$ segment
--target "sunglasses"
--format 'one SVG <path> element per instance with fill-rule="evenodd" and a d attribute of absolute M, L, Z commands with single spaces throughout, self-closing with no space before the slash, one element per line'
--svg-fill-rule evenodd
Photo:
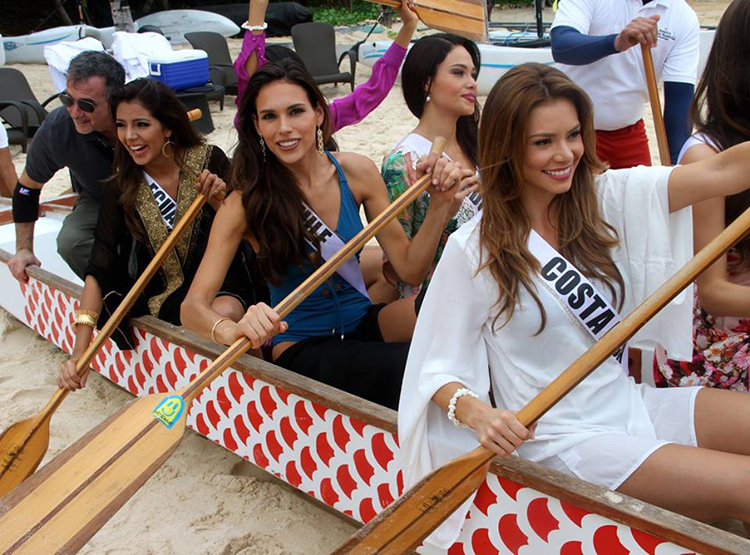
<path fill-rule="evenodd" d="M 97 106 L 93 101 L 85 99 L 81 99 L 77 100 L 73 99 L 67 92 L 61 92 L 58 97 L 62 104 L 67 108 L 71 108 L 75 104 L 77 104 L 78 108 L 82 110 L 83 112 L 90 113 L 94 112 Z"/>

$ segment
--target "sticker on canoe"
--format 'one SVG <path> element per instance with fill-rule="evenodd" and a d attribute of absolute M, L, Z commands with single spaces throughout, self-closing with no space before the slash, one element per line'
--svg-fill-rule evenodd
<path fill-rule="evenodd" d="M 179 419 L 183 412 L 185 404 L 184 399 L 179 395 L 171 395 L 164 398 L 153 411 L 154 417 L 167 427 L 171 429 L 176 421 Z"/>

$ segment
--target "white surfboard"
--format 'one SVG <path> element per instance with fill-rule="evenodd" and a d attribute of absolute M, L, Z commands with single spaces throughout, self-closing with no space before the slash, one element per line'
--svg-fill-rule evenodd
<path fill-rule="evenodd" d="M 151 14 L 135 20 L 139 26 L 152 25 L 159 27 L 171 44 L 183 44 L 188 42 L 184 37 L 185 33 L 205 31 L 215 32 L 227 37 L 232 36 L 240 32 L 240 28 L 229 19 L 221 15 L 209 12 L 197 10 L 170 10 Z"/>
<path fill-rule="evenodd" d="M 88 36 L 93 37 L 101 41 L 107 49 L 111 46 L 114 27 L 100 29 L 85 25 L 73 25 L 53 28 L 22 36 L 2 38 L 3 53 L 5 57 L 5 63 L 36 63 L 45 64 L 44 47 L 68 41 L 75 41 Z"/>

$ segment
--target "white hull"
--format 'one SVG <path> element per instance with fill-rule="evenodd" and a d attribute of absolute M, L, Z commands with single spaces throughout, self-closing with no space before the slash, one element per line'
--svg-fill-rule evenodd
<path fill-rule="evenodd" d="M 489 93 L 492 87 L 499 78 L 511 68 L 527 62 L 536 62 L 550 65 L 554 65 L 550 48 L 542 48 L 538 49 L 498 46 L 483 44 L 478 44 L 481 56 L 481 68 L 478 81 L 478 93 L 484 95 Z M 381 58 L 393 41 L 364 42 L 360 47 L 359 54 L 360 62 L 371 67 L 377 60 Z"/>
<path fill-rule="evenodd" d="M 511 68 L 529 62 L 535 62 L 550 65 L 555 65 L 550 48 L 524 48 L 483 44 L 478 44 L 481 56 L 481 68 L 478 81 L 478 93 L 484 95 L 489 93 L 495 82 Z M 359 48 L 359 58 L 360 62 L 370 67 L 381 58 L 393 41 L 364 42 Z M 701 30 L 700 36 L 698 76 L 702 75 L 713 40 L 715 32 L 714 30 Z"/>

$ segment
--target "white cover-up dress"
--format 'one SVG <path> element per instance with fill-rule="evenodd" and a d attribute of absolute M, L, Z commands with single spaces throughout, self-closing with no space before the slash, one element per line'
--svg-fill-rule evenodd
<path fill-rule="evenodd" d="M 473 430 L 455 427 L 431 399 L 439 387 L 458 380 L 489 404 L 490 376 L 497 407 L 518 411 L 595 342 L 583 327 L 573 322 L 537 276 L 537 293 L 547 313 L 546 329 L 535 336 L 541 322 L 538 307 L 524 287 L 510 323 L 492 333 L 498 289 L 488 268 L 478 273 L 480 215 L 454 233 L 449 240 L 421 308 L 408 359 L 399 406 L 399 436 L 405 487 L 409 488 L 429 471 L 478 446 Z M 540 419 L 534 439 L 517 450 L 520 456 L 615 490 L 647 457 L 666 442 L 696 445 L 692 411 L 698 388 L 657 389 L 634 383 L 611 357 Z M 692 257 L 692 214 L 689 208 L 669 215 L 667 182 L 672 168 L 639 167 L 621 170 L 610 170 L 595 179 L 602 217 L 617 230 L 620 245 L 612 254 L 625 282 L 625 301 L 620 315 L 625 316 Z M 656 341 L 666 346 L 673 356 L 689 359 L 692 354 L 692 285 L 683 292 L 629 342 L 631 346 L 653 349 Z M 427 539 L 429 544 L 445 549 L 456 540 L 473 496 Z M 592 280 L 597 289 L 616 307 L 603 284 Z"/>

